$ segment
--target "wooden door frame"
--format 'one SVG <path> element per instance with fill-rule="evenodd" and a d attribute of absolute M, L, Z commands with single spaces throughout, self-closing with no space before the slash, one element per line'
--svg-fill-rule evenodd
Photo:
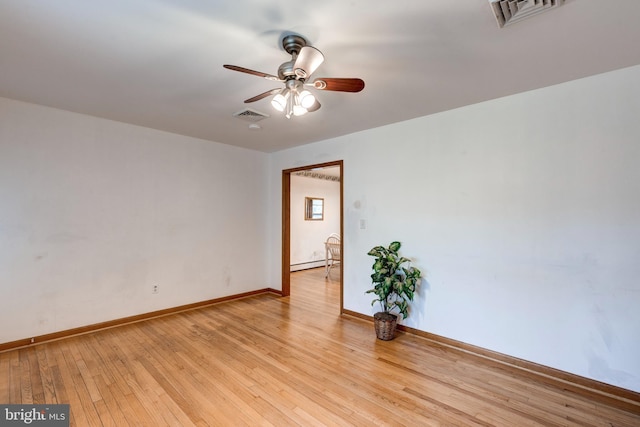
<path fill-rule="evenodd" d="M 339 210 L 340 214 L 339 225 L 341 258 L 344 259 L 344 223 L 343 219 L 344 215 L 343 200 L 343 173 L 344 165 L 342 160 L 304 166 L 291 169 L 282 170 L 282 272 L 282 296 L 290 296 L 290 252 L 291 226 L 290 222 L 291 216 L 291 173 L 312 169 L 338 166 L 340 171 L 340 180 L 339 184 L 340 190 L 339 201 L 340 205 Z M 340 313 L 343 314 L 343 261 L 339 262 L 340 276 Z"/>

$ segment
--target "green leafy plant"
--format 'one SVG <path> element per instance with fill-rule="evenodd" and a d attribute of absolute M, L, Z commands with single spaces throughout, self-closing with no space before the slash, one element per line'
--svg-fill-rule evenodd
<path fill-rule="evenodd" d="M 375 257 L 373 265 L 373 273 L 371 277 L 373 284 L 373 288 L 365 292 L 375 294 L 377 298 L 372 301 L 372 305 L 379 301 L 384 312 L 388 313 L 395 309 L 397 309 L 404 319 L 408 316 L 408 302 L 413 300 L 416 289 L 420 282 L 422 275 L 420 270 L 408 265 L 411 261 L 407 258 L 400 256 L 398 252 L 401 246 L 400 242 L 394 241 L 388 247 L 380 246 L 376 246 L 369 251 L 367 255 Z"/>

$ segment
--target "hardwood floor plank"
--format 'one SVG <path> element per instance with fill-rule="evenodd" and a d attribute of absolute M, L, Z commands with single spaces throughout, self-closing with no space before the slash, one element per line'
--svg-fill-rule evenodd
<path fill-rule="evenodd" d="M 339 315 L 340 287 L 336 277 L 325 281 L 323 269 L 292 273 L 290 298 L 264 294 L 217 304 L 30 347 L 0 353 L 0 403 L 70 403 L 72 426 L 344 426 L 535 426 L 628 427 L 640 425 L 640 414 L 609 406 L 606 400 L 597 400 L 507 368 L 503 362 L 487 359 L 416 335 L 400 332 L 393 342 L 377 341 L 370 321 Z"/>
<path fill-rule="evenodd" d="M 108 419 L 114 426 L 127 426 L 131 424 L 127 421 L 133 414 L 129 409 L 129 405 L 119 405 L 117 395 L 109 384 L 107 384 L 102 375 L 97 375 L 94 379 L 97 387 L 100 391 L 103 400 L 94 403 L 99 416 L 103 424 L 107 425 L 104 419 Z"/>
<path fill-rule="evenodd" d="M 0 402 L 11 402 L 11 366 L 10 357 L 9 353 L 0 353 Z"/>
<path fill-rule="evenodd" d="M 45 348 L 41 346 L 32 347 L 37 358 L 39 370 L 38 374 L 40 383 L 42 384 L 42 399 L 38 402 L 42 404 L 53 403 L 58 403 L 52 374 Z"/>
<path fill-rule="evenodd" d="M 16 351 L 9 355 L 9 362 L 8 367 L 9 371 L 7 376 L 8 378 L 10 390 L 9 389 L 10 398 L 9 402 L 22 402 L 23 398 L 21 392 L 21 381 L 22 373 L 20 369 L 20 351 Z"/>
<path fill-rule="evenodd" d="M 19 377 L 20 385 L 20 393 L 21 397 L 25 402 L 30 404 L 34 403 L 31 380 L 31 368 L 30 361 L 28 356 L 29 352 L 28 349 L 24 349 L 19 352 L 20 355 L 19 360 L 20 379 Z"/>

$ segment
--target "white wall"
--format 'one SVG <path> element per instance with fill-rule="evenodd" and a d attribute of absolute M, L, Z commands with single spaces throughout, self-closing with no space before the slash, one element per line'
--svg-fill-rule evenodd
<path fill-rule="evenodd" d="M 0 343 L 204 300 L 236 294 L 269 286 L 266 276 L 266 222 L 264 216 L 267 156 L 261 153 L 0 98 L 0 310 Z M 152 284 L 159 284 L 159 294 L 151 294 Z"/>
<path fill-rule="evenodd" d="M 290 225 L 291 238 L 290 247 L 291 271 L 321 266 L 325 266 L 325 248 L 324 243 L 329 235 L 333 233 L 340 234 L 340 182 L 301 176 L 291 174 L 290 197 L 291 208 Z M 311 221 L 304 218 L 306 197 L 320 198 L 324 199 L 324 219 L 320 221 L 315 220 Z"/>
<path fill-rule="evenodd" d="M 364 293 L 370 286 L 371 258 L 365 254 L 372 246 L 398 240 L 403 242 L 402 254 L 413 258 L 426 277 L 405 325 L 640 392 L 640 196 L 640 66 L 625 69 L 276 153 L 271 156 L 271 278 L 275 284 L 280 276 L 280 174 L 283 169 L 327 161 L 344 160 L 345 229 L 344 308 L 369 315 L 378 310 Z M 367 229 L 359 229 L 358 220 L 367 220 Z"/>

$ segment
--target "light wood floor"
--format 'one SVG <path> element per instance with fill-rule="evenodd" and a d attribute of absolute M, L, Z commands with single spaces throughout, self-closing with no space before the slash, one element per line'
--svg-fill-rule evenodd
<path fill-rule="evenodd" d="M 402 333 L 390 343 L 376 340 L 371 322 L 339 316 L 339 283 L 325 280 L 321 268 L 292 274 L 292 297 L 263 295 L 189 311 L 0 354 L 0 403 L 71 403 L 71 426 L 242 426 L 388 425 L 409 426 L 640 426 L 640 415 L 624 412 L 516 375 L 473 356 L 431 345 L 420 337 Z"/>

